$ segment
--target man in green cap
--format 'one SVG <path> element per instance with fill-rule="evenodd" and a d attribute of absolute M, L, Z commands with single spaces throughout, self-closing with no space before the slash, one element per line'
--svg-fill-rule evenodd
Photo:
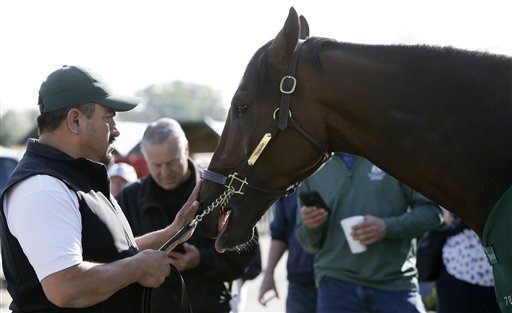
<path fill-rule="evenodd" d="M 8 290 L 13 300 L 9 308 L 15 312 L 138 312 L 141 307 L 141 287 L 158 287 L 170 272 L 171 261 L 166 252 L 157 251 L 159 247 L 193 217 L 198 208 L 196 188 L 173 222 L 163 229 L 135 238 L 120 208 L 109 190 L 109 182 L 106 168 L 112 161 L 112 144 L 119 135 L 114 118 L 117 112 L 133 109 L 140 101 L 135 98 L 114 95 L 98 75 L 90 70 L 76 66 L 64 66 L 48 76 L 39 91 L 39 106 L 41 114 L 38 118 L 39 140 L 30 139 L 25 154 L 1 195 L 0 226 L 3 264 Z"/>

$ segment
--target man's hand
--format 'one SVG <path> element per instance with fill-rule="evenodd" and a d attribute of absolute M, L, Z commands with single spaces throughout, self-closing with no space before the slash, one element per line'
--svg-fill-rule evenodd
<path fill-rule="evenodd" d="M 354 239 L 360 241 L 362 244 L 367 245 L 377 242 L 385 238 L 387 227 L 383 219 L 370 215 L 366 215 L 363 223 L 358 224 L 352 227 L 352 235 Z"/>
<path fill-rule="evenodd" d="M 197 200 L 198 195 L 200 190 L 201 182 L 198 182 L 195 187 L 193 191 L 189 197 L 187 201 L 182 207 L 175 217 L 172 223 L 166 227 L 166 230 L 172 234 L 171 237 L 175 235 L 186 225 L 192 221 L 199 207 L 199 203 Z M 195 222 L 189 225 L 191 226 L 186 233 L 183 234 L 171 245 L 164 251 L 169 252 L 175 249 L 177 245 L 184 242 L 190 238 L 194 232 L 197 226 L 197 222 L 193 221 Z"/>
<path fill-rule="evenodd" d="M 183 246 L 185 250 L 185 253 L 174 252 L 170 251 L 169 256 L 171 259 L 172 263 L 179 271 L 183 271 L 187 270 L 192 269 L 198 266 L 200 262 L 200 254 L 198 249 L 193 245 L 184 242 Z"/>
<path fill-rule="evenodd" d="M 264 306 L 266 306 L 267 302 L 274 298 L 279 298 L 278 292 L 276 288 L 274 279 L 273 275 L 267 275 L 265 274 L 262 281 L 259 292 L 258 301 Z M 274 293 L 269 296 L 265 297 L 269 291 L 274 291 L 272 292 Z"/>
<path fill-rule="evenodd" d="M 40 281 L 44 292 L 49 301 L 59 307 L 78 308 L 88 307 L 104 301 L 116 292 L 132 283 L 136 282 L 145 287 L 155 288 L 161 285 L 170 273 L 170 264 L 172 261 L 163 251 L 147 249 L 131 257 L 124 258 L 113 262 L 104 264 L 85 261 L 79 264 L 67 268 L 49 275 Z"/>
<path fill-rule="evenodd" d="M 313 206 L 307 207 L 309 206 L 305 206 L 301 208 L 301 217 L 305 226 L 310 229 L 314 229 L 318 227 L 326 221 L 329 215 L 327 211 Z"/>
<path fill-rule="evenodd" d="M 141 262 L 141 266 L 143 270 L 143 274 L 137 282 L 143 286 L 148 287 L 155 288 L 159 286 L 163 283 L 165 279 L 170 273 L 170 269 L 169 264 L 171 263 L 171 259 L 163 252 L 155 250 L 147 249 L 134 256 L 134 258 L 139 258 Z"/>
<path fill-rule="evenodd" d="M 187 201 L 182 207 L 175 217 L 175 218 L 172 224 L 176 225 L 178 229 L 182 228 L 185 224 L 191 221 L 194 217 L 199 207 L 199 203 L 197 201 L 197 197 L 198 197 L 201 185 L 201 181 L 199 181 L 192 192 Z M 185 241 L 189 238 L 187 238 L 182 241 Z"/>

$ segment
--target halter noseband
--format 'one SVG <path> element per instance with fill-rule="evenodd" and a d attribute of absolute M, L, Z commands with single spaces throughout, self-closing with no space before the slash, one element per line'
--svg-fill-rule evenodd
<path fill-rule="evenodd" d="M 248 183 L 246 178 L 242 176 L 246 165 L 253 166 L 272 138 L 276 136 L 279 131 L 289 127 L 297 131 L 305 137 L 323 156 L 320 163 L 327 161 L 331 156 L 326 147 L 323 146 L 300 125 L 293 117 L 290 108 L 290 99 L 291 95 L 295 90 L 297 82 L 295 74 L 300 53 L 304 40 L 299 40 L 288 67 L 287 75 L 283 76 L 280 83 L 281 98 L 280 105 L 273 113 L 273 118 L 277 119 L 277 123 L 270 132 L 266 133 L 260 141 L 249 158 L 244 162 L 238 166 L 238 170 L 228 176 L 208 170 L 203 171 L 202 178 L 225 186 L 232 193 L 243 195 L 246 189 L 262 194 L 260 195 L 274 198 L 278 196 L 287 195 L 291 194 L 295 190 L 299 183 L 294 184 L 285 189 L 270 189 L 257 187 Z"/>

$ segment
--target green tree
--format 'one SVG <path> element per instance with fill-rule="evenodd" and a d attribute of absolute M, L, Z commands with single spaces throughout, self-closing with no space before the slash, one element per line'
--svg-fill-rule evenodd
<path fill-rule="evenodd" d="M 11 146 L 20 143 L 21 140 L 26 137 L 28 133 L 36 127 L 36 119 L 39 114 L 38 110 L 26 110 L 24 111 L 10 110 L 3 114 L 0 118 L 0 145 L 5 146 Z"/>
<path fill-rule="evenodd" d="M 147 122 L 166 116 L 179 120 L 201 120 L 207 115 L 217 120 L 225 120 L 227 112 L 226 108 L 222 103 L 222 98 L 220 93 L 207 86 L 177 81 L 167 83 L 151 85 L 135 93 L 139 97 L 144 101 L 134 110 L 120 114 L 120 120 Z"/>

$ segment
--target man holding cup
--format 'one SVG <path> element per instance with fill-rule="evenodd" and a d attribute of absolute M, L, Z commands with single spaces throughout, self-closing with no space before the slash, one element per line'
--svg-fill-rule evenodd
<path fill-rule="evenodd" d="M 317 312 L 426 312 L 419 291 L 417 272 L 415 265 L 416 251 L 415 245 L 417 238 L 427 231 L 440 226 L 442 222 L 442 211 L 437 205 L 386 173 L 365 159 L 347 154 L 337 154 L 318 171 L 301 185 L 298 192 L 318 191 L 329 208 L 329 212 L 320 207 L 299 205 L 300 211 L 297 222 L 297 239 L 307 252 L 316 253 L 314 266 L 315 270 L 315 279 L 318 289 Z"/>

